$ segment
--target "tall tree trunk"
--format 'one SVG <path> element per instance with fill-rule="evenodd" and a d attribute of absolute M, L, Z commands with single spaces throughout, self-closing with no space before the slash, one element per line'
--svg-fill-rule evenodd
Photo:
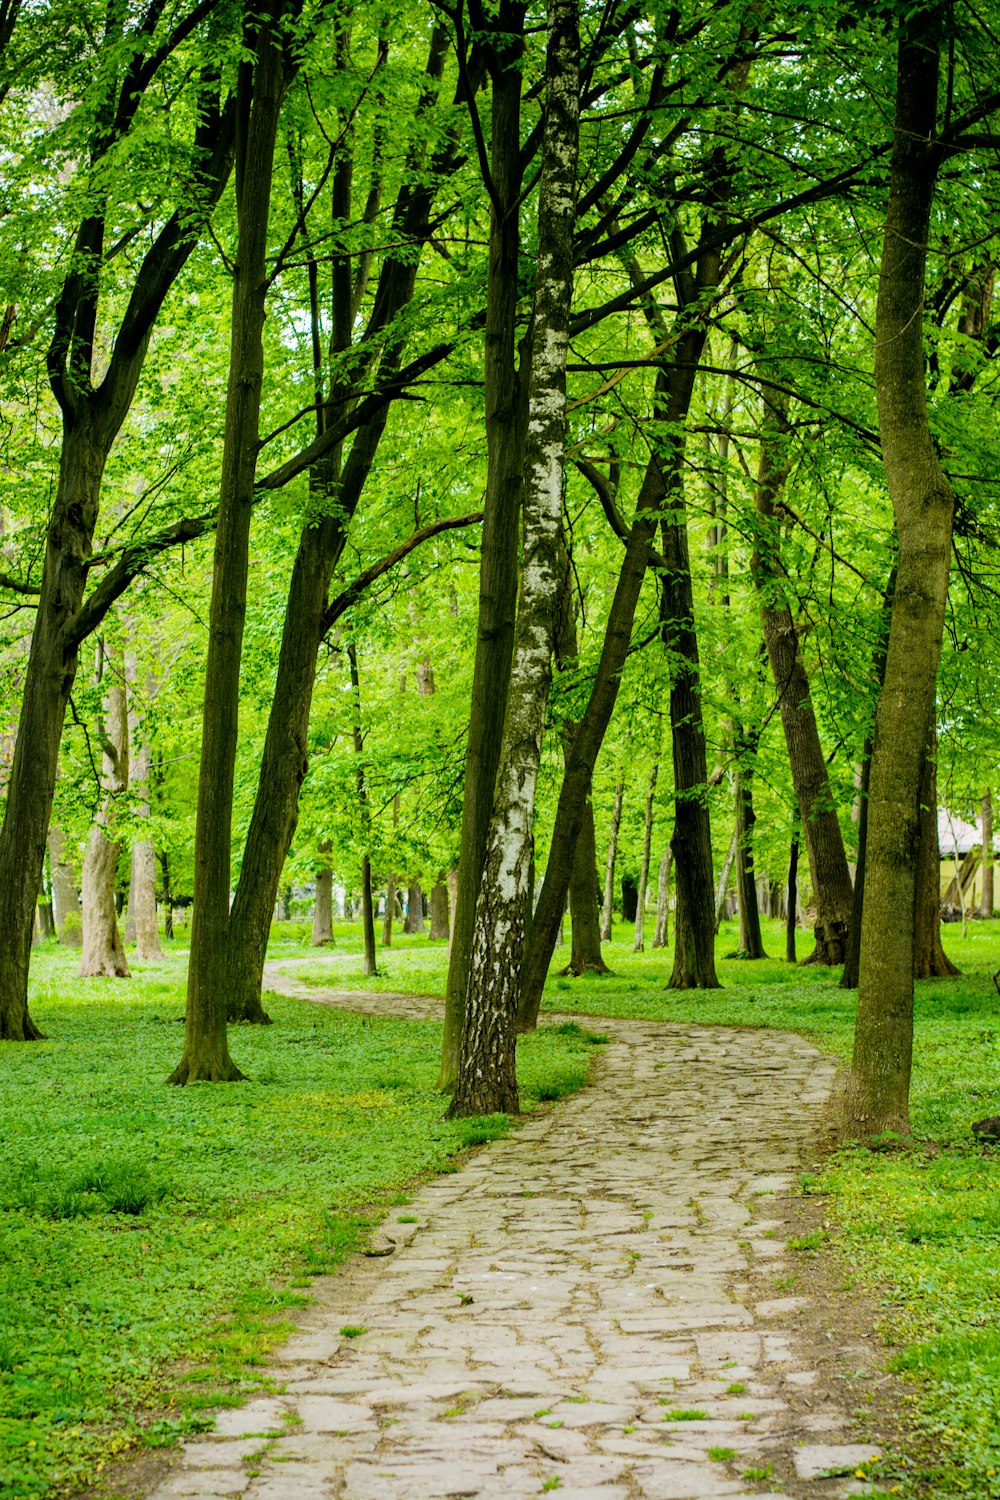
<path fill-rule="evenodd" d="M 757 737 L 746 733 L 737 725 L 734 731 L 738 756 L 735 773 L 735 786 L 737 849 L 736 861 L 739 910 L 739 948 L 741 956 L 749 960 L 766 959 L 761 932 L 753 846 L 755 817 L 752 796 L 752 779 Z"/>
<path fill-rule="evenodd" d="M 130 977 L 117 920 L 115 897 L 116 876 L 121 844 L 114 832 L 116 813 L 115 803 L 127 789 L 129 777 L 127 712 L 124 684 L 114 679 L 107 694 L 107 718 L 102 770 L 103 800 L 90 833 L 83 865 L 82 897 L 83 947 L 79 977 Z"/>
<path fill-rule="evenodd" d="M 840 982 L 842 988 L 856 989 L 859 978 L 865 876 L 867 861 L 868 823 L 868 805 L 870 790 L 871 761 L 873 750 L 873 730 L 869 730 L 864 739 L 858 793 L 859 808 L 857 857 L 853 887 L 851 922 L 846 948 L 844 968 Z M 873 655 L 873 673 L 876 701 L 884 685 L 889 627 L 891 619 L 892 600 L 896 581 L 895 565 L 890 572 L 883 599 L 879 631 Z"/>
<path fill-rule="evenodd" d="M 158 928 L 156 900 L 156 855 L 153 841 L 148 835 L 133 842 L 127 913 L 126 940 L 135 943 L 137 962 L 153 961 L 163 957 Z M 134 812 L 139 822 L 149 828 L 151 815 L 150 794 L 151 744 L 148 731 L 143 730 L 140 706 L 136 701 L 138 672 L 135 652 L 131 650 L 126 654 L 125 667 L 126 689 L 128 701 L 129 783 L 134 801 Z M 150 702 L 155 694 L 157 686 L 153 673 L 148 673 L 146 681 L 146 703 Z"/>
<path fill-rule="evenodd" d="M 796 922 L 798 862 L 799 848 L 799 837 L 797 826 L 791 840 L 787 887 L 786 938 L 786 962 L 794 964 L 796 960 L 795 928 Z"/>
<path fill-rule="evenodd" d="M 979 900 L 979 916 L 993 916 L 993 798 L 990 794 L 990 786 L 982 795 L 982 894 Z"/>
<path fill-rule="evenodd" d="M 938 809 L 936 771 L 937 736 L 933 727 L 928 740 L 921 781 L 919 803 L 919 847 L 916 870 L 913 957 L 913 975 L 914 979 L 956 977 L 960 971 L 945 954 L 942 942 L 940 876 L 941 865 L 937 815 Z"/>
<path fill-rule="evenodd" d="M 520 244 L 518 204 L 522 179 L 520 132 L 524 4 L 501 0 L 497 15 L 499 63 L 492 76 L 490 172 L 493 186 L 488 273 L 484 360 L 484 393 L 487 475 L 480 563 L 479 608 L 468 741 L 466 751 L 457 897 L 453 912 L 439 1089 L 451 1093 L 457 1080 L 471 965 L 477 904 L 487 849 L 511 673 L 517 594 L 517 554 L 523 478 L 524 436 L 519 383 L 515 363 L 515 321 L 517 312 Z"/>
<path fill-rule="evenodd" d="M 615 870 L 617 856 L 618 840 L 624 792 L 624 768 L 619 767 L 610 828 L 605 872 L 600 935 L 602 941 L 611 941 L 613 929 Z"/>
<path fill-rule="evenodd" d="M 76 881 L 63 829 L 56 825 L 49 828 L 48 841 L 52 886 L 55 924 L 59 943 L 64 946 L 80 947 L 82 940 L 82 923 Z"/>
<path fill-rule="evenodd" d="M 669 940 L 669 901 L 670 887 L 669 880 L 672 857 L 672 847 L 668 844 L 661 858 L 658 875 L 656 921 L 653 943 L 654 948 L 667 948 Z"/>
<path fill-rule="evenodd" d="M 675 823 L 671 839 L 676 871 L 675 951 L 670 989 L 719 988 L 714 959 L 714 884 L 707 790 L 708 773 L 701 707 L 699 656 L 693 616 L 693 596 L 684 510 L 680 507 L 680 467 L 675 470 L 671 496 L 676 519 L 661 528 L 665 567 L 662 580 L 661 611 L 664 641 L 673 663 L 670 697 L 675 796 Z"/>
<path fill-rule="evenodd" d="M 258 786 L 230 919 L 227 976 L 229 1019 L 266 1020 L 259 997 L 274 899 L 297 822 L 299 793 L 307 768 L 309 720 L 319 648 L 326 632 L 329 587 L 389 417 L 387 404 L 358 431 L 341 473 L 341 452 L 337 446 L 309 476 L 315 509 L 302 529 L 289 587 L 275 689 L 258 779 Z M 394 238 L 407 245 L 407 253 L 385 259 L 367 332 L 380 335 L 412 297 L 419 256 L 414 251 L 426 239 L 437 174 L 447 169 L 453 147 L 446 141 L 427 176 L 404 185 L 397 198 L 392 227 Z M 349 256 L 334 255 L 333 353 L 350 349 L 357 308 Z M 436 96 L 448 47 L 443 27 L 432 29 L 421 112 L 430 112 Z M 339 155 L 331 209 L 335 220 L 347 224 L 352 217 L 350 156 Z M 378 367 L 387 376 L 397 367 L 403 345 L 390 339 Z M 351 392 L 335 386 L 330 392 L 329 411 L 339 411 Z M 326 409 L 318 405 L 317 414 L 318 425 L 325 429 Z"/>
<path fill-rule="evenodd" d="M 933 712 L 949 575 L 954 498 L 938 462 L 927 413 L 923 335 L 923 311 L 927 244 L 939 153 L 935 140 L 940 48 L 939 17 L 937 12 L 917 11 L 901 25 L 893 145 L 876 318 L 875 369 L 882 449 L 899 541 L 899 554 L 884 687 L 877 711 L 872 762 L 860 977 L 854 1051 L 845 1102 L 845 1133 L 866 1138 L 887 1130 L 909 1135 L 909 1090 L 912 1054 L 913 976 L 916 876 L 920 837 L 920 789 Z"/>
<path fill-rule="evenodd" d="M 449 1114 L 455 1116 L 499 1112 L 517 1113 L 519 1107 L 515 1061 L 515 1028 L 528 906 L 534 799 L 551 674 L 559 578 L 559 534 L 562 506 L 566 412 L 566 372 L 573 279 L 573 248 L 580 97 L 578 0 L 549 0 L 545 79 L 545 107 L 538 209 L 538 246 L 525 460 L 523 582 L 516 623 L 513 666 L 487 851 L 476 909 L 473 950 L 458 1075 Z"/>
<path fill-rule="evenodd" d="M 165 849 L 159 852 L 164 904 L 164 931 L 167 939 L 172 940 L 174 936 L 173 907 L 173 894 L 170 875 L 169 855 Z"/>
<path fill-rule="evenodd" d="M 259 419 L 264 360 L 262 339 L 267 289 L 267 238 L 274 155 L 285 83 L 280 30 L 286 0 L 266 0 L 260 13 L 255 59 L 241 64 L 239 109 L 246 126 L 237 145 L 236 200 L 238 241 L 233 276 L 230 359 L 210 616 L 196 823 L 192 925 L 184 1050 L 169 1082 L 234 1081 L 243 1076 L 230 1057 L 227 1036 L 227 996 L 230 992 L 234 960 L 243 956 L 230 950 L 230 892 L 233 790 L 238 728 L 239 685 L 249 560 L 249 538 L 259 434 Z"/>
<path fill-rule="evenodd" d="M 316 872 L 315 881 L 315 901 L 311 941 L 315 947 L 334 943 L 333 924 L 333 872 L 326 859 Z M 330 854 L 332 847 L 330 840 L 325 840 L 318 845 L 318 854 L 322 857 Z"/>
<path fill-rule="evenodd" d="M 651 856 L 652 838 L 655 804 L 655 793 L 658 774 L 658 759 L 655 759 L 649 777 L 645 810 L 643 851 L 640 869 L 633 946 L 634 952 L 645 952 L 644 933 L 646 899 Z"/>
<path fill-rule="evenodd" d="M 784 580 L 780 565 L 780 535 L 775 506 L 789 470 L 784 438 L 788 426 L 783 410 L 766 397 L 761 428 L 760 458 L 756 498 L 759 531 L 750 566 L 760 597 L 763 634 L 779 701 L 780 714 L 808 857 L 816 911 L 814 952 L 806 962 L 837 965 L 845 960 L 853 898 L 853 887 L 809 689 L 809 683 L 791 610 L 784 598 Z"/>
<path fill-rule="evenodd" d="M 450 933 L 449 908 L 449 897 L 448 886 L 441 877 L 432 888 L 430 899 L 430 940 L 448 940 Z"/>
<path fill-rule="evenodd" d="M 602 957 L 597 901 L 596 844 L 592 799 L 589 794 L 584 807 L 573 860 L 569 891 L 572 936 L 570 962 L 561 972 L 579 977 L 585 974 L 606 974 L 610 972 Z M 560 537 L 560 593 L 555 640 L 556 662 L 561 673 L 578 667 L 579 651 L 577 624 L 577 603 L 574 591 L 571 561 L 564 540 Z M 564 720 L 561 730 L 564 764 L 568 762 L 579 725 L 571 720 Z M 553 839 L 561 831 L 554 830 Z"/>

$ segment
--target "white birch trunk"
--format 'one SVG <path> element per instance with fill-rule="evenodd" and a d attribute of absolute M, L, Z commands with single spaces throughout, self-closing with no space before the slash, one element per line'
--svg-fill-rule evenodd
<path fill-rule="evenodd" d="M 579 28 L 577 0 L 549 0 L 546 66 L 546 103 L 539 201 L 538 247 L 525 465 L 523 578 L 515 632 L 513 665 L 487 854 L 476 911 L 470 978 L 456 1088 L 449 1114 L 457 1116 L 498 1112 L 517 1113 L 519 1107 L 515 1066 L 515 1025 L 529 896 L 534 799 L 551 674 L 555 615 L 559 586 L 558 551 L 565 455 L 566 373 L 571 297 L 579 115 Z"/>

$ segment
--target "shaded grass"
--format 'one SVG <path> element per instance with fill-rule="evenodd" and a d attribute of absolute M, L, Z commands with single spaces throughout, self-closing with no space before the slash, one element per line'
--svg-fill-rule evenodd
<path fill-rule="evenodd" d="M 274 1027 L 234 1029 L 231 1049 L 251 1081 L 238 1085 L 163 1086 L 182 1049 L 183 953 L 146 968 L 130 983 L 73 980 L 78 956 L 50 952 L 34 962 L 32 1010 L 49 1039 L 32 1045 L 0 1044 L 0 1495 L 6 1500 L 60 1493 L 93 1481 L 106 1461 L 138 1440 L 164 1442 L 204 1424 L 206 1408 L 240 1399 L 260 1381 L 255 1369 L 284 1334 L 313 1274 L 329 1271 L 362 1244 L 383 1207 L 418 1176 L 449 1169 L 467 1147 L 503 1134 L 506 1117 L 447 1122 L 436 1086 L 441 1024 L 364 1017 L 268 995 Z M 594 1050 L 586 1035 L 575 1028 L 538 1036 L 518 1056 L 523 1104 L 559 1097 L 582 1085 Z"/>

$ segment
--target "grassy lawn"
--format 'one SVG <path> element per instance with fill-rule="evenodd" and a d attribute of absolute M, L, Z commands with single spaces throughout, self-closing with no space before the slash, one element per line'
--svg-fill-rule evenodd
<path fill-rule="evenodd" d="M 926 1427 L 942 1460 L 932 1473 L 898 1475 L 903 1492 L 1000 1500 L 1000 1154 L 974 1145 L 969 1123 L 1000 1112 L 1000 1002 L 990 976 L 1000 964 L 1000 921 L 971 923 L 965 941 L 958 925 L 945 929 L 945 947 L 964 972 L 959 980 L 922 982 L 917 985 L 912 1122 L 922 1147 L 878 1153 L 846 1148 L 830 1160 L 821 1176 L 803 1178 L 804 1191 L 826 1194 L 838 1251 L 867 1283 L 879 1288 L 885 1305 L 881 1333 L 896 1351 L 895 1366 L 915 1379 L 917 1421 Z M 568 950 L 557 950 L 543 1009 L 569 1013 L 795 1029 L 846 1061 L 851 1054 L 855 996 L 838 988 L 835 974 L 768 961 L 719 960 L 720 992 L 668 993 L 669 959 L 648 946 L 645 956 L 631 952 L 631 930 L 618 926 L 624 941 L 604 947 L 614 977 L 575 980 L 555 974 Z M 386 988 L 440 993 L 446 969 L 444 949 L 421 938 L 401 938 L 381 957 Z M 345 932 L 334 951 L 294 965 L 296 978 L 348 988 L 362 985 L 356 940 Z M 773 955 L 784 952 L 783 935 L 775 923 L 766 923 L 766 946 Z M 737 948 L 736 930 L 730 925 L 721 932 L 717 950 L 723 956 Z M 307 956 L 309 949 L 289 943 L 282 954 Z M 806 935 L 799 935 L 799 952 L 808 953 Z"/>
<path fill-rule="evenodd" d="M 450 1169 L 461 1151 L 503 1133 L 506 1119 L 445 1122 L 435 1088 L 441 1025 L 365 1018 L 270 995 L 274 1027 L 234 1030 L 231 1051 L 252 1081 L 238 1085 L 163 1086 L 182 1049 L 184 953 L 175 951 L 128 982 L 75 980 L 78 956 L 48 951 L 33 960 L 32 1012 L 49 1039 L 33 1045 L 0 1044 L 0 1496 L 8 1500 L 63 1493 L 94 1479 L 108 1459 L 137 1442 L 166 1442 L 205 1423 L 205 1408 L 240 1400 L 255 1385 L 255 1369 L 289 1325 L 314 1273 L 330 1270 L 361 1243 L 384 1205 L 405 1199 L 406 1185 L 421 1175 Z M 583 1083 L 594 1050 L 577 1027 L 539 1036 L 519 1052 L 524 1105 L 559 1097 Z"/>

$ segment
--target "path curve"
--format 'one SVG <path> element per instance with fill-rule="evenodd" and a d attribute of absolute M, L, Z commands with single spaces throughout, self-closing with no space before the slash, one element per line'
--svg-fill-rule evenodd
<path fill-rule="evenodd" d="M 392 1211 L 379 1232 L 386 1258 L 357 1258 L 338 1276 L 321 1279 L 303 1327 L 277 1354 L 274 1373 L 284 1389 L 219 1416 L 214 1434 L 186 1444 L 182 1459 L 149 1500 L 240 1496 L 248 1500 L 427 1500 L 448 1495 L 513 1500 L 557 1490 L 567 1500 L 707 1500 L 724 1496 L 836 1496 L 872 1490 L 846 1475 L 878 1450 L 850 1442 L 850 1416 L 836 1401 L 802 1401 L 818 1377 L 795 1332 L 801 1300 L 772 1291 L 785 1251 L 767 1214 L 770 1197 L 788 1188 L 814 1140 L 836 1067 L 810 1044 L 788 1033 L 600 1019 L 610 1037 L 588 1088 L 554 1108 L 533 1113 L 509 1136 L 418 1191 L 411 1206 Z M 304 986 L 269 964 L 265 986 L 321 1003 L 392 1015 L 440 1013 L 440 1004 L 425 997 L 374 995 Z M 772 1292 L 760 1301 L 761 1270 Z"/>

